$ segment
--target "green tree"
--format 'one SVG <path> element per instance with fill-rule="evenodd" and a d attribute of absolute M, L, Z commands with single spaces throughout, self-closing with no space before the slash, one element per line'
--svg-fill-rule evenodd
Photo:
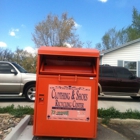
<path fill-rule="evenodd" d="M 133 11 L 132 17 L 133 17 L 132 23 L 132 27 L 135 29 L 136 29 L 136 30 L 139 34 L 140 36 L 140 14 L 134 6 Z"/>
<path fill-rule="evenodd" d="M 28 53 L 28 52 L 22 49 L 17 48 L 15 52 L 14 51 L 13 61 L 17 63 L 27 70 L 28 72 L 32 72 L 35 73 L 36 71 L 36 57 L 38 56 L 31 54 L 33 53 Z"/>
<path fill-rule="evenodd" d="M 105 50 L 116 47 L 116 46 L 120 44 L 121 40 L 120 39 L 121 33 L 117 31 L 116 31 L 115 27 L 110 29 L 104 34 L 104 36 L 102 38 L 102 43 L 98 43 L 96 44 L 96 48 L 101 50 Z"/>
<path fill-rule="evenodd" d="M 96 44 L 96 48 L 100 50 L 105 50 L 116 47 L 130 41 L 140 38 L 140 14 L 134 6 L 132 13 L 132 24 L 130 25 L 126 28 L 122 28 L 122 29 L 117 31 L 115 28 L 112 28 L 107 31 L 103 36 L 102 39 L 102 43 L 98 43 Z"/>
<path fill-rule="evenodd" d="M 128 41 L 130 41 L 140 38 L 140 14 L 134 6 L 132 16 L 132 24 L 126 28 L 127 33 L 128 37 Z"/>
<path fill-rule="evenodd" d="M 46 19 L 38 23 L 35 27 L 34 33 L 32 34 L 34 43 L 35 43 L 37 47 L 44 46 L 65 46 L 66 43 L 71 44 L 71 45 L 77 47 L 81 47 L 83 42 L 79 41 L 79 38 L 77 34 L 76 36 L 76 29 L 74 19 L 71 17 L 69 18 L 67 13 L 63 13 L 60 18 L 58 17 L 60 16 L 56 15 L 49 14 Z"/>
<path fill-rule="evenodd" d="M 122 29 L 118 31 L 118 45 L 121 45 L 127 42 L 128 42 L 128 37 L 127 32 L 125 28 L 122 28 Z"/>
<path fill-rule="evenodd" d="M 0 61 L 6 61 L 15 62 L 20 65 L 24 68 L 29 72 L 35 73 L 36 71 L 36 63 L 37 55 L 31 53 L 27 53 L 29 52 L 22 50 L 24 49 L 19 49 L 17 46 L 17 50 L 16 48 L 15 52 L 10 51 L 12 50 L 0 48 Z"/>
<path fill-rule="evenodd" d="M 0 60 L 3 61 L 12 61 L 13 57 L 13 53 L 10 51 L 12 50 L 0 48 Z"/>
<path fill-rule="evenodd" d="M 97 43 L 95 48 L 99 50 L 103 50 L 102 47 L 101 43 Z"/>

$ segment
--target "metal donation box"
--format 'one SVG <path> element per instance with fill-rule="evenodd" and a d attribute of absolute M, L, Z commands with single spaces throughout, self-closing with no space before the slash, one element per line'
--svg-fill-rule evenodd
<path fill-rule="evenodd" d="M 97 110 L 98 88 L 98 82 L 99 60 L 99 51 L 92 49 L 73 48 L 55 47 L 40 47 L 38 51 L 37 68 L 36 98 L 35 102 L 34 123 L 33 128 L 33 132 L 34 136 L 62 137 L 77 138 L 95 138 L 97 131 Z"/>

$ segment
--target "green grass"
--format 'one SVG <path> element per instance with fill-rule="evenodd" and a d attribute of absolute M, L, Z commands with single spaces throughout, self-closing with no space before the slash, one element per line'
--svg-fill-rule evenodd
<path fill-rule="evenodd" d="M 108 124 L 111 118 L 112 119 L 118 118 L 123 119 L 140 119 L 140 112 L 136 110 L 132 111 L 131 109 L 127 110 L 125 111 L 127 112 L 121 112 L 112 107 L 111 107 L 107 109 L 101 108 L 102 109 L 98 109 L 98 116 L 99 118 L 103 118 L 102 123 L 104 124 Z"/>
<path fill-rule="evenodd" d="M 34 111 L 34 109 L 28 106 L 24 106 L 24 107 L 19 105 L 16 107 L 13 106 L 15 105 L 9 105 L 11 106 L 4 107 L 0 107 L 0 113 L 8 113 L 16 117 L 22 117 L 24 115 L 28 114 L 29 115 L 33 115 Z"/>
<path fill-rule="evenodd" d="M 101 108 L 102 109 L 98 109 L 98 116 L 99 118 L 103 118 L 103 122 L 106 123 L 108 123 L 110 119 L 118 118 L 123 119 L 140 119 L 140 112 L 136 110 L 134 110 L 134 111 L 130 109 L 125 112 L 121 112 L 112 107 L 111 107 L 107 109 Z M 18 105 L 20 106 L 15 107 L 14 105 L 9 105 L 11 106 L 4 107 L 0 107 L 0 113 L 8 113 L 16 117 L 22 117 L 22 116 L 27 114 L 29 115 L 33 115 L 34 113 L 34 109 L 28 106 L 23 106 L 25 107 Z"/>
<path fill-rule="evenodd" d="M 140 119 L 140 112 L 136 110 L 134 110 L 134 111 L 130 109 L 128 110 L 125 111 L 127 112 L 121 112 L 112 107 L 111 107 L 107 109 L 100 108 L 102 109 L 98 109 L 98 117 L 102 118 L 106 118 L 107 117 L 111 119 L 117 118 L 124 119 Z"/>

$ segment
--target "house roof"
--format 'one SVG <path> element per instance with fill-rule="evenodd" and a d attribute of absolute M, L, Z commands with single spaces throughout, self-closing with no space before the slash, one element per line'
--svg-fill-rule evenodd
<path fill-rule="evenodd" d="M 104 55 L 105 54 L 119 49 L 125 47 L 129 45 L 131 45 L 135 43 L 140 42 L 140 38 L 137 39 L 129 42 L 128 42 L 120 46 L 113 48 L 107 50 L 100 53 L 100 55 Z"/>

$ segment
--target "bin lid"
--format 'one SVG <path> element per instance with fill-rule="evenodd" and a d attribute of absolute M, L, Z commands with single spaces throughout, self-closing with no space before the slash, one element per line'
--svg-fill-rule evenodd
<path fill-rule="evenodd" d="M 99 57 L 99 51 L 95 49 L 79 48 L 74 48 L 58 47 L 42 46 L 38 49 L 38 54 L 43 54 L 54 55 L 58 55 L 73 56 L 77 56 L 92 57 Z"/>

